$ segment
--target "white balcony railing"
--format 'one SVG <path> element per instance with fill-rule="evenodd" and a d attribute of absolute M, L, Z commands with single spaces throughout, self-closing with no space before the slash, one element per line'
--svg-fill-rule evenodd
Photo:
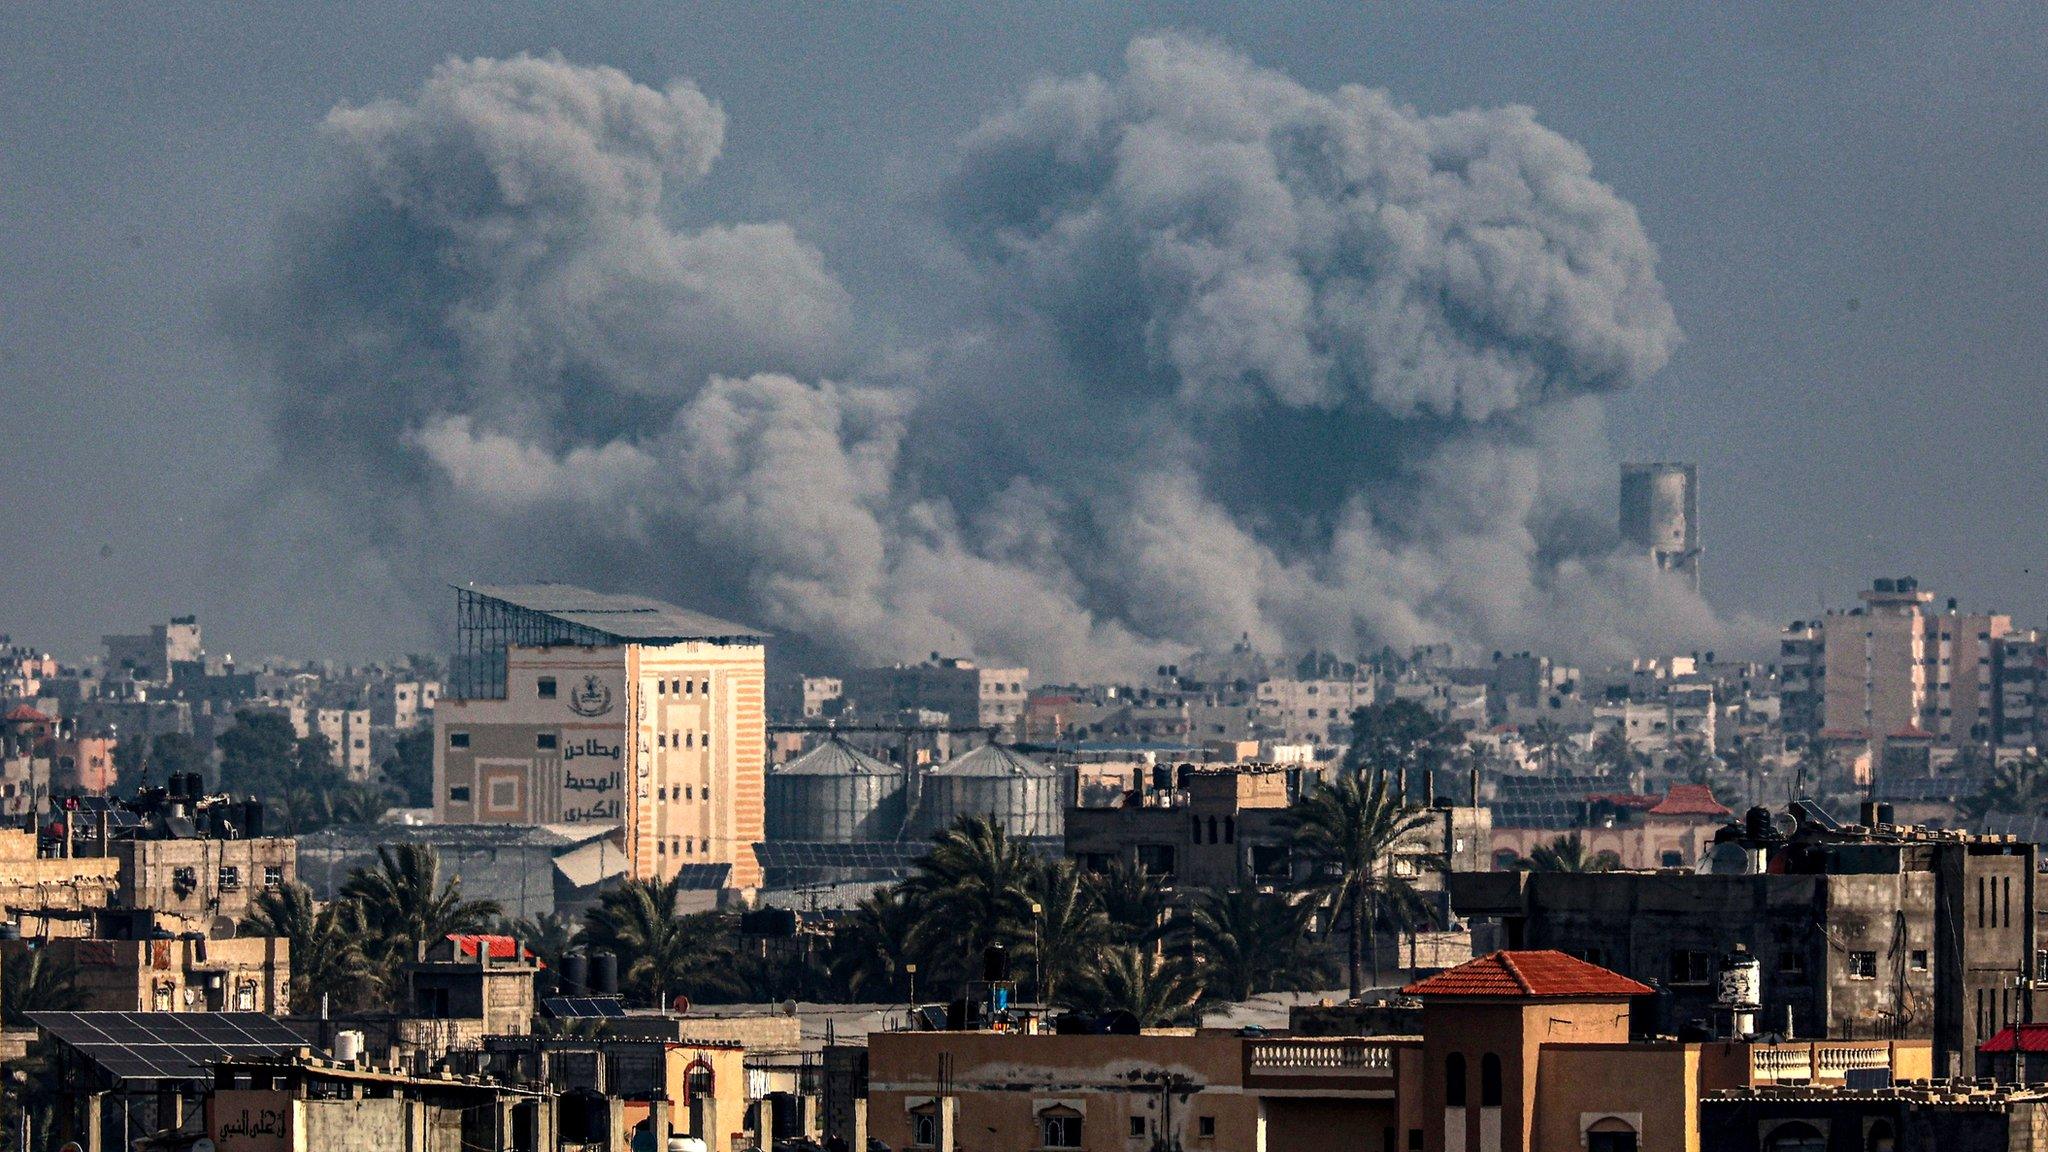
<path fill-rule="evenodd" d="M 1256 1041 L 1251 1045 L 1250 1068 L 1255 1073 L 1299 1075 L 1386 1075 L 1392 1073 L 1392 1048 L 1388 1045 L 1348 1039 L 1321 1040 L 1299 1038 L 1283 1040 Z"/>

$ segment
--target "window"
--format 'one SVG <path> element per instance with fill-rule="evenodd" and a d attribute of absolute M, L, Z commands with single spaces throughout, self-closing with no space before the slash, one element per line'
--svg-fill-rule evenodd
<path fill-rule="evenodd" d="M 1444 1098 L 1446 1107 L 1462 1108 L 1467 1104 L 1467 1067 L 1465 1057 L 1460 1053 L 1452 1053 L 1445 1060 Z"/>
<path fill-rule="evenodd" d="M 1915 949 L 1910 952 L 1910 966 L 1913 971 L 1927 971 L 1929 956 L 1927 949 Z"/>
<path fill-rule="evenodd" d="M 1875 979 L 1877 975 L 1877 960 L 1876 951 L 1849 951 L 1848 958 L 1848 974 L 1852 979 Z"/>
<path fill-rule="evenodd" d="M 238 865 L 221 865 L 218 870 L 218 887 L 225 891 L 238 890 L 241 886 L 241 871 Z"/>
<path fill-rule="evenodd" d="M 1780 953 L 1778 967 L 1781 976 L 1799 979 L 1803 979 L 1807 971 L 1806 955 L 1795 947 L 1789 947 Z"/>
<path fill-rule="evenodd" d="M 666 733 L 657 733 L 657 746 L 663 748 L 668 747 L 668 738 Z"/>
<path fill-rule="evenodd" d="M 2001 923 L 2009 928 L 2011 924 L 2011 912 L 2012 878 L 2008 876 L 2001 879 Z"/>
<path fill-rule="evenodd" d="M 556 699 L 558 691 L 556 678 L 549 676 L 543 676 L 537 680 L 537 694 L 539 699 Z"/>
<path fill-rule="evenodd" d="M 471 799 L 471 789 L 466 786 L 451 786 L 448 791 L 450 803 L 468 804 Z"/>
<path fill-rule="evenodd" d="M 1146 1118 L 1141 1116 L 1130 1116 L 1129 1121 L 1129 1136 L 1134 1139 L 1144 1138 L 1148 1133 L 1148 1126 Z"/>
<path fill-rule="evenodd" d="M 1707 952 L 1701 950 L 1679 949 L 1672 952 L 1669 959 L 1669 983 L 1676 985 L 1683 984 L 1705 984 L 1709 981 L 1710 958 Z"/>
<path fill-rule="evenodd" d="M 1082 1118 L 1079 1113 L 1063 1106 L 1056 1106 L 1040 1114 L 1040 1125 L 1043 1148 L 1079 1148 L 1082 1142 Z"/>
<path fill-rule="evenodd" d="M 935 1110 L 927 1104 L 911 1112 L 911 1136 L 910 1143 L 914 1146 L 931 1147 L 936 1145 L 938 1140 L 938 1124 Z"/>
<path fill-rule="evenodd" d="M 683 684 L 683 689 L 686 694 L 695 694 L 695 681 L 685 681 Z"/>
<path fill-rule="evenodd" d="M 1683 866 L 1683 854 L 1678 851 L 1663 851 L 1660 856 L 1660 866 L 1664 868 L 1677 868 Z"/>
<path fill-rule="evenodd" d="M 283 871 L 281 866 L 275 865 L 264 866 L 264 884 L 266 888 L 274 889 L 282 887 L 283 882 Z"/>
<path fill-rule="evenodd" d="M 449 749 L 466 749 L 470 747 L 470 735 L 465 731 L 449 731 L 447 737 Z"/>
<path fill-rule="evenodd" d="M 1497 1054 L 1487 1053 L 1482 1057 L 1481 1076 L 1481 1107 L 1500 1107 L 1502 1103 L 1503 1089 L 1501 1060 Z"/>
<path fill-rule="evenodd" d="M 1206 1138 L 1213 1138 L 1216 1133 L 1216 1121 L 1214 1116 L 1199 1116 L 1197 1127 L 1199 1137 Z"/>
<path fill-rule="evenodd" d="M 666 695 L 667 682 L 658 678 L 655 682 L 656 695 Z"/>
<path fill-rule="evenodd" d="M 235 1001 L 235 1010 L 247 1012 L 257 1010 L 256 1000 L 257 986 L 254 981 L 241 981 L 236 984 Z"/>
<path fill-rule="evenodd" d="M 1828 1144 L 1825 1135 L 1813 1125 L 1802 1122 L 1791 1122 L 1780 1126 L 1771 1132 L 1766 1143 L 1767 1152 L 1825 1152 Z"/>
<path fill-rule="evenodd" d="M 552 751 L 558 749 L 558 733 L 541 733 L 536 735 L 536 746 L 537 750 Z"/>

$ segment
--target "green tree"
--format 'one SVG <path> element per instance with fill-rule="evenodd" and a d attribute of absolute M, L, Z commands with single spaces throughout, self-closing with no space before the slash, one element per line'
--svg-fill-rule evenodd
<path fill-rule="evenodd" d="M 309 887 L 295 883 L 260 894 L 240 927 L 239 935 L 282 937 L 288 941 L 292 976 L 290 1000 L 292 1012 L 305 1015 L 320 1010 L 323 993 L 330 997 L 330 1008 L 351 1009 L 361 1005 L 365 967 L 363 941 L 366 933 L 356 906 L 347 902 L 332 902 L 324 908 L 317 908 Z"/>
<path fill-rule="evenodd" d="M 1324 972 L 1306 941 L 1314 905 L 1297 897 L 1244 888 L 1209 894 L 1193 914 L 1193 933 L 1204 999 L 1239 1003 L 1263 992 L 1300 990 L 1316 986 Z"/>
<path fill-rule="evenodd" d="M 1974 821 L 1992 812 L 2032 815 L 2048 814 L 2048 763 L 2038 756 L 2029 756 L 2005 761 L 1995 766 L 1977 794 L 1963 803 L 1964 813 Z"/>
<path fill-rule="evenodd" d="M 1165 958 L 1153 952 L 1118 945 L 1107 950 L 1079 993 L 1078 1001 L 1084 1008 L 1101 1013 L 1124 1011 L 1135 1017 L 1141 1027 L 1157 1027 L 1193 1019 L 1202 989 L 1181 960 Z"/>
<path fill-rule="evenodd" d="M 1594 764 L 1606 769 L 1611 775 L 1626 776 L 1642 765 L 1642 757 L 1628 737 L 1623 724 L 1617 723 L 1598 734 L 1592 746 L 1591 757 Z"/>
<path fill-rule="evenodd" d="M 1090 971 L 1110 936 L 1110 924 L 1089 881 L 1071 861 L 1061 860 L 1043 863 L 1032 879 L 1029 890 L 1036 913 L 1033 919 L 1033 970 L 1036 982 L 1035 995 L 1040 1002 L 1055 1003 L 1061 988 Z"/>
<path fill-rule="evenodd" d="M 210 766 L 210 750 L 192 735 L 180 732 L 170 732 L 157 735 L 152 740 L 149 753 L 150 771 L 155 778 L 162 779 L 172 774 L 205 773 Z"/>
<path fill-rule="evenodd" d="M 1167 933 L 1170 899 L 1159 879 L 1134 862 L 1119 858 L 1108 870 L 1088 877 L 1089 881 L 1107 918 L 1112 942 L 1133 948 L 1146 949 L 1158 943 Z"/>
<path fill-rule="evenodd" d="M 964 973 L 991 944 L 1014 946 L 1027 939 L 1030 928 L 1030 886 L 1038 865 L 1028 848 L 1010 837 L 994 816 L 964 818 L 934 837 L 934 848 L 920 859 L 906 889 L 924 907 L 925 915 L 913 934 L 914 949 L 944 973 Z"/>
<path fill-rule="evenodd" d="M 1674 743 L 1667 765 L 1672 774 L 1682 776 L 1691 783 L 1704 784 L 1710 780 L 1719 761 L 1710 747 L 1698 737 L 1684 737 Z"/>
<path fill-rule="evenodd" d="M 675 994 L 688 991 L 720 957 L 719 943 L 730 937 L 730 925 L 720 932 L 716 917 L 700 918 L 683 916 L 684 881 L 681 874 L 668 879 L 628 879 L 603 894 L 598 905 L 587 913 L 579 941 L 588 952 L 614 952 L 621 961 L 622 992 L 639 1004 L 651 1007 L 665 1007 Z"/>
<path fill-rule="evenodd" d="M 830 961 L 831 970 L 849 997 L 879 996 L 894 1001 L 908 997 L 907 965 L 918 962 L 911 946 L 913 933 L 925 914 L 918 901 L 898 888 L 882 888 L 860 901 L 834 935 Z"/>
<path fill-rule="evenodd" d="M 1520 871 L 1552 873 L 1591 873 L 1612 871 L 1619 868 L 1621 861 L 1615 853 L 1608 851 L 1589 853 L 1581 834 L 1576 832 L 1557 837 L 1547 844 L 1539 845 L 1515 863 Z"/>
<path fill-rule="evenodd" d="M 60 961 L 46 948 L 24 946 L 0 958 L 0 1008 L 9 1027 L 34 1028 L 27 1015 L 33 1012 L 78 1010 L 84 1003 L 84 993 L 77 985 L 77 971 L 73 965 Z"/>
<path fill-rule="evenodd" d="M 1577 746 L 1559 724 L 1546 717 L 1537 720 L 1521 733 L 1524 744 L 1535 755 L 1545 771 L 1554 773 L 1577 758 Z"/>
<path fill-rule="evenodd" d="M 272 794 L 294 778 L 298 764 L 298 741 L 289 719 L 278 711 L 243 710 L 236 713 L 236 724 L 218 736 L 217 744 L 221 755 L 220 786 L 230 792 Z"/>
<path fill-rule="evenodd" d="M 376 866 L 353 870 L 340 888 L 341 897 L 357 906 L 365 931 L 364 952 L 388 987 L 392 986 L 398 965 L 412 959 L 418 949 L 457 933 L 486 932 L 501 913 L 496 901 L 464 899 L 459 877 L 440 878 L 438 852 L 424 844 L 380 845 Z"/>
<path fill-rule="evenodd" d="M 432 794 L 433 774 L 433 728 L 429 723 L 402 734 L 396 740 L 393 754 L 385 759 L 381 767 L 384 780 L 401 794 L 407 806 L 417 808 L 431 807 L 435 801 Z"/>
<path fill-rule="evenodd" d="M 574 950 L 580 926 L 573 919 L 551 912 L 536 917 L 501 921 L 497 931 L 511 936 L 538 959 L 542 967 L 537 982 L 541 995 L 551 994 L 558 989 L 563 960 Z"/>
<path fill-rule="evenodd" d="M 1467 737 L 1463 727 L 1445 722 L 1413 700 L 1396 700 L 1356 709 L 1352 717 L 1352 740 L 1342 764 L 1347 773 L 1355 775 L 1376 770 L 1390 772 L 1412 769 L 1433 771 L 1451 761 L 1464 747 Z"/>
<path fill-rule="evenodd" d="M 1342 774 L 1309 790 L 1288 812 L 1296 858 L 1308 867 L 1303 886 L 1327 906 L 1333 919 L 1344 922 L 1349 937 L 1347 972 L 1352 997 L 1361 994 L 1366 945 L 1388 903 L 1412 903 L 1420 901 L 1409 880 L 1394 874 L 1392 855 L 1397 845 L 1425 824 L 1427 817 L 1420 809 L 1397 803 L 1384 776 L 1376 775 L 1368 782 L 1355 775 Z M 1372 953 L 1372 979 L 1379 981 L 1377 948 Z"/>

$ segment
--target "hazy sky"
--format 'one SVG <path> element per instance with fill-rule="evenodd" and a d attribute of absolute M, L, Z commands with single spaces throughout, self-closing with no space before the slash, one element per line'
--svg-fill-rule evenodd
<path fill-rule="evenodd" d="M 1657 378 L 1611 401 L 1612 438 L 1622 456 L 1697 460 L 1702 468 L 1706 595 L 1718 608 L 1776 619 L 1847 601 L 1872 573 L 1917 573 L 1927 587 L 2040 624 L 2048 613 L 2048 561 L 2039 544 L 2047 501 L 2041 303 L 2048 295 L 2048 26 L 2036 5 L 1772 4 L 1013 5 L 406 5 L 10 4 L 0 11 L 0 427 L 12 500 L 0 536 L 0 630 L 67 655 L 88 655 L 98 633 L 198 611 L 214 652 L 363 655 L 431 645 L 448 621 L 404 598 L 363 604 L 320 573 L 359 562 L 317 513 L 250 515 L 263 471 L 281 463 L 254 397 L 259 366 L 229 344 L 222 316 L 229 294 L 260 271 L 282 220 L 316 180 L 315 128 L 333 106 L 408 95 L 445 58 L 553 51 L 657 85 L 686 76 L 726 110 L 725 152 L 677 222 L 788 220 L 851 294 L 854 341 L 875 351 L 943 329 L 955 304 L 929 250 L 927 187 L 966 133 L 1041 76 L 1115 71 L 1133 35 L 1162 29 L 1205 32 L 1316 91 L 1363 82 L 1429 113 L 1519 103 L 1591 154 L 1597 175 L 1639 211 L 1685 340 Z M 404 572 L 415 590 L 468 572 Z"/>

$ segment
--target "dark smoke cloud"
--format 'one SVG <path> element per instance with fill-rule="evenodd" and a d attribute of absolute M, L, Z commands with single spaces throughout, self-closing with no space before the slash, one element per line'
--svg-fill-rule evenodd
<path fill-rule="evenodd" d="M 938 212 L 986 294 L 986 321 L 949 341 L 862 364 L 849 349 L 850 301 L 813 250 L 782 224 L 676 230 L 666 215 L 719 154 L 723 113 L 688 83 L 652 90 L 614 70 L 525 57 L 444 64 L 411 99 L 336 110 L 326 121 L 332 172 L 316 201 L 289 223 L 277 269 L 240 318 L 275 370 L 273 420 L 294 487 L 332 496 L 398 571 L 566 578 L 647 590 L 803 637 L 824 657 L 893 660 L 939 648 L 1027 662 L 1050 675 L 1113 675 L 1246 636 L 1267 647 L 1543 643 L 1599 657 L 1719 631 L 1700 601 L 1613 548 L 1612 469 L 1597 397 L 1656 373 L 1679 336 L 1636 213 L 1592 175 L 1586 154 L 1518 108 L 1424 117 L 1367 88 L 1316 94 L 1211 42 L 1160 36 L 1134 41 L 1121 75 L 1045 81 L 967 137 Z"/>

